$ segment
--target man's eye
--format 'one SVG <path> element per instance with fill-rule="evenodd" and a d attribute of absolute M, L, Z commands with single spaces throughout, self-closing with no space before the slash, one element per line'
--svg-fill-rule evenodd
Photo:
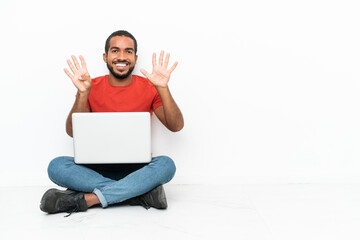
<path fill-rule="evenodd" d="M 132 54 L 132 51 L 130 50 L 127 52 L 130 54 Z"/>
<path fill-rule="evenodd" d="M 113 53 L 116 53 L 118 51 L 116 50 L 112 50 Z"/>

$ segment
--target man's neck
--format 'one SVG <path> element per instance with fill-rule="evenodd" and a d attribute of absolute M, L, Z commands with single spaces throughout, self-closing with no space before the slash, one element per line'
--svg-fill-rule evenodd
<path fill-rule="evenodd" d="M 129 75 L 127 78 L 123 79 L 121 79 L 117 78 L 110 73 L 109 74 L 109 83 L 114 86 L 127 86 L 131 83 L 133 79 L 133 75 Z"/>

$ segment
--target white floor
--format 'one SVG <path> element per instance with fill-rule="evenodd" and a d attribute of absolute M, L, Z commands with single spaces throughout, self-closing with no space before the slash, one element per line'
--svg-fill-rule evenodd
<path fill-rule="evenodd" d="M 335 239 L 360 240 L 360 184 L 325 185 L 313 184 L 255 185 L 175 185 L 167 184 L 165 188 L 169 206 L 167 210 L 146 209 L 136 206 L 118 206 L 105 209 L 99 208 L 94 208 L 82 213 L 76 213 L 66 218 L 64 213 L 48 215 L 39 210 L 39 200 L 48 187 L 0 187 L 1 197 L 0 239 L 120 239 L 144 239 L 148 240 L 157 239 L 218 239 L 265 240 L 269 239 L 280 240 L 330 240 Z"/>

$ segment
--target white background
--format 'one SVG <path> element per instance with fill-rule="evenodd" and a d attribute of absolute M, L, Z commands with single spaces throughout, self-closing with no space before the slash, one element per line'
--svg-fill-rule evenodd
<path fill-rule="evenodd" d="M 151 71 L 151 54 L 163 49 L 171 53 L 171 61 L 180 61 L 171 78 L 170 89 L 185 117 L 185 128 L 179 133 L 168 132 L 154 117 L 153 126 L 154 153 L 169 155 L 175 160 L 178 172 L 172 183 L 188 183 L 327 182 L 360 182 L 360 94 L 360 8 L 356 1 L 229 1 L 149 1 L 143 0 L 125 1 L 117 0 L 89 1 L 1 0 L 0 5 L 1 56 L 0 69 L 0 142 L 1 150 L 0 185 L 50 185 L 46 171 L 49 161 L 56 156 L 72 155 L 72 139 L 65 134 L 65 121 L 74 101 L 76 89 L 63 71 L 67 59 L 73 54 L 84 54 L 92 78 L 109 73 L 102 58 L 106 38 L 114 31 L 124 29 L 129 31 L 138 39 L 138 63 L 134 73 L 140 75 L 140 67 Z"/>

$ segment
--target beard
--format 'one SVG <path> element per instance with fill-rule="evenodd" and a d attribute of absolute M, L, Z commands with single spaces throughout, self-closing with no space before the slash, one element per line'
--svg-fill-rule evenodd
<path fill-rule="evenodd" d="M 116 73 L 113 68 L 112 66 L 107 63 L 107 67 L 113 76 L 118 79 L 126 79 L 129 75 L 130 77 L 130 75 L 134 69 L 135 66 L 129 68 L 129 69 L 126 73 L 122 74 Z"/>

